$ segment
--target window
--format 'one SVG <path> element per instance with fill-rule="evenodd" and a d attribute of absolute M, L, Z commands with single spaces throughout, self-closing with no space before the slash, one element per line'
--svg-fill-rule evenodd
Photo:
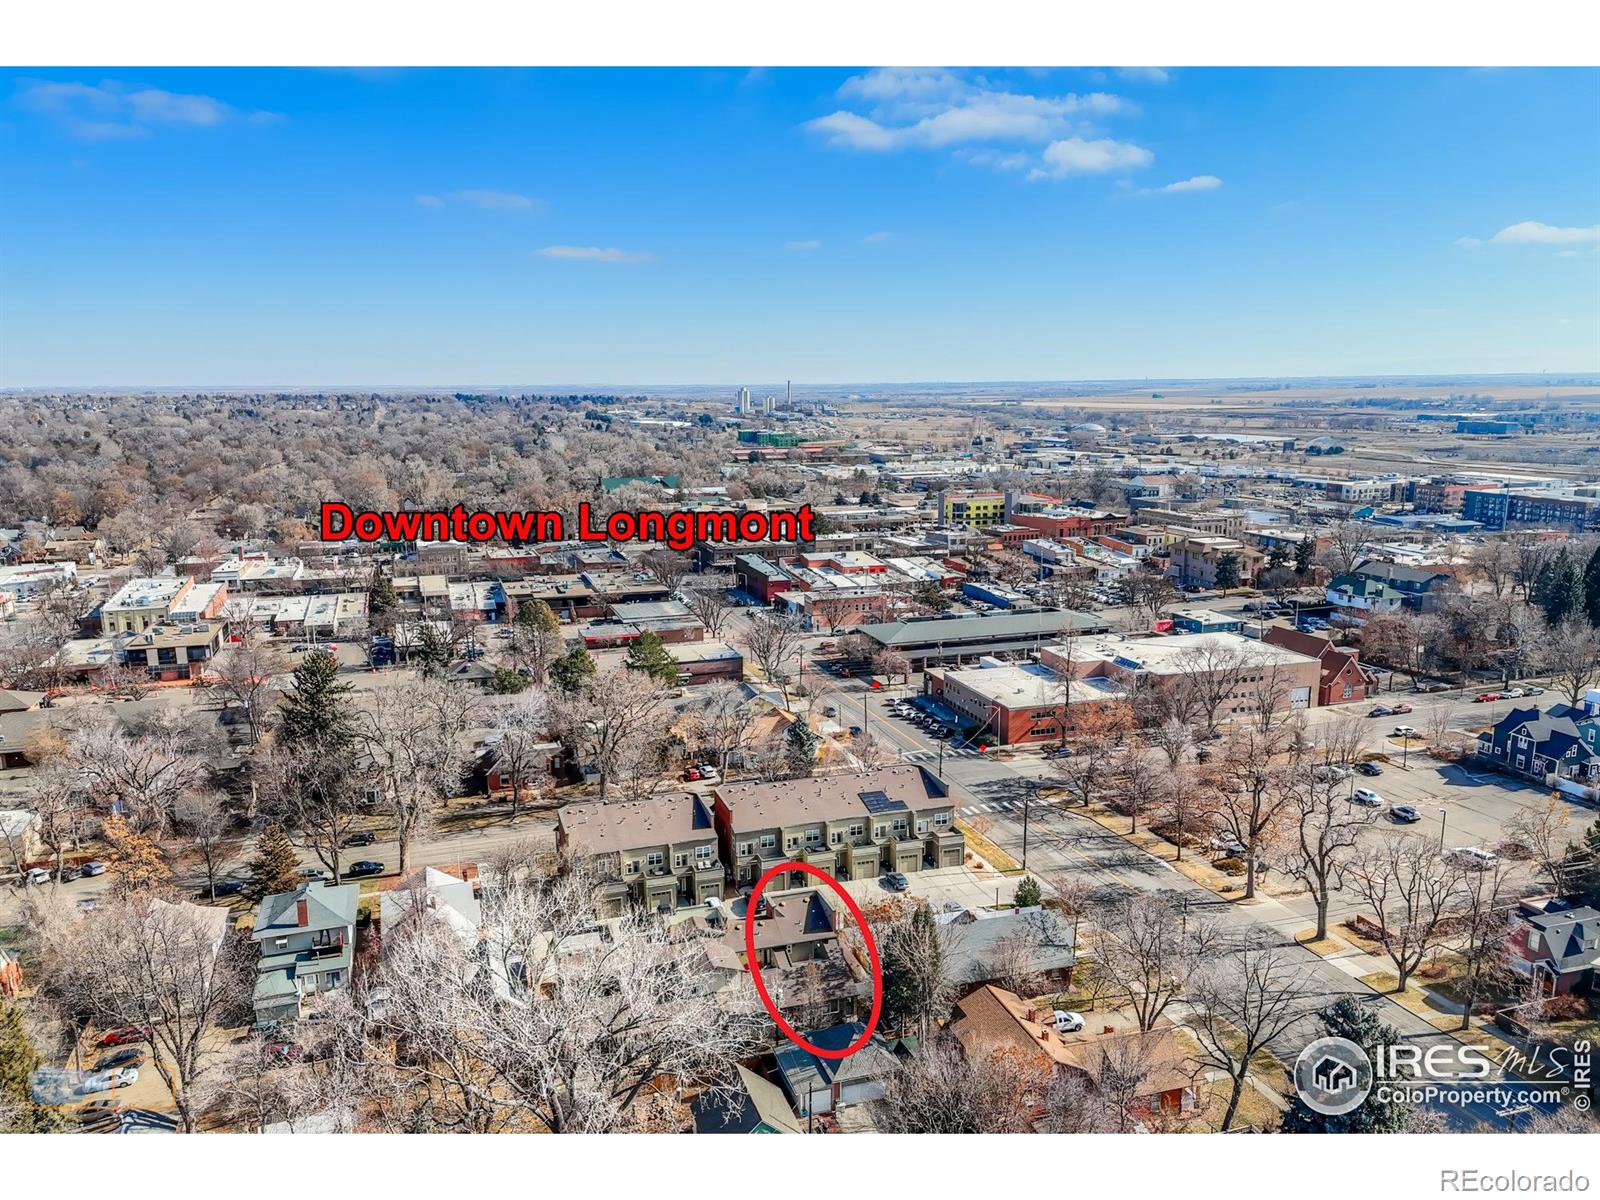
<path fill-rule="evenodd" d="M 1527 935 L 1527 947 L 1530 949 L 1538 949 L 1538 930 L 1530 928 Z"/>
<path fill-rule="evenodd" d="M 748 842 L 738 843 L 737 852 L 740 857 L 750 856 L 753 852 L 753 843 Z"/>
<path fill-rule="evenodd" d="M 903 836 L 908 830 L 908 822 L 907 818 L 901 817 L 894 820 L 893 825 L 894 831 L 897 836 Z"/>
<path fill-rule="evenodd" d="M 799 843 L 799 835 L 791 834 L 786 837 L 785 845 L 786 849 L 793 849 L 797 847 Z"/>
<path fill-rule="evenodd" d="M 660 851 L 652 851 L 647 854 L 646 860 L 649 867 L 658 867 L 664 865 L 665 859 L 664 853 Z"/>
<path fill-rule="evenodd" d="M 640 864 L 637 859 L 632 859 L 627 861 L 625 874 L 632 875 L 639 873 Z"/>
<path fill-rule="evenodd" d="M 806 832 L 805 839 L 808 848 L 817 848 L 822 846 L 823 842 L 823 831 L 819 829 L 811 829 Z"/>
<path fill-rule="evenodd" d="M 760 847 L 764 850 L 770 850 L 776 848 L 776 835 L 772 834 L 764 834 L 760 836 Z"/>
<path fill-rule="evenodd" d="M 922 834 L 928 832 L 928 821 L 925 819 L 919 819 L 916 826 L 917 833 Z"/>
<path fill-rule="evenodd" d="M 830 844 L 836 846 L 842 844 L 845 836 L 843 830 L 833 830 L 830 834 Z"/>
<path fill-rule="evenodd" d="M 714 848 L 709 845 L 702 845 L 695 848 L 695 857 L 697 866 L 705 866 L 710 864 L 713 860 L 713 854 Z"/>
<path fill-rule="evenodd" d="M 951 815 L 947 813 L 940 813 L 935 818 L 935 826 L 941 828 L 949 825 L 951 819 Z"/>
<path fill-rule="evenodd" d="M 677 852 L 674 856 L 674 866 L 680 868 L 687 864 L 688 856 L 686 852 Z"/>
<path fill-rule="evenodd" d="M 861 838 L 864 834 L 864 823 L 860 822 L 854 822 L 849 827 L 849 836 L 853 838 Z"/>
<path fill-rule="evenodd" d="M 875 825 L 874 830 L 874 838 L 882 838 L 886 836 L 887 832 L 887 827 L 883 825 Z"/>

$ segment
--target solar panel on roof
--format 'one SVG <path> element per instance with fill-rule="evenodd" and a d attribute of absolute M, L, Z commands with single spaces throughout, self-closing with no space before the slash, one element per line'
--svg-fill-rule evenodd
<path fill-rule="evenodd" d="M 883 790 L 874 790 L 857 794 L 869 812 L 874 814 L 898 810 L 905 810 L 907 807 L 903 801 L 891 799 Z"/>

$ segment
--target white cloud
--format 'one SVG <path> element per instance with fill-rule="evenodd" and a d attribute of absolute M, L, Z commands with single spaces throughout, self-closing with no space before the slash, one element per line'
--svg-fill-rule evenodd
<path fill-rule="evenodd" d="M 1489 240 L 1495 243 L 1506 244 L 1569 245 L 1590 244 L 1600 242 L 1600 224 L 1584 227 L 1558 227 L 1534 221 L 1525 221 L 1502 228 Z"/>
<path fill-rule="evenodd" d="M 789 241 L 785 243 L 785 250 L 800 252 L 816 250 L 822 246 L 820 240 L 797 240 L 795 241 Z"/>
<path fill-rule="evenodd" d="M 877 231 L 864 236 L 862 239 L 863 244 L 880 244 L 891 240 L 892 234 L 887 231 Z"/>
<path fill-rule="evenodd" d="M 1456 239 L 1454 244 L 1461 247 L 1470 248 L 1481 246 L 1483 244 L 1481 240 L 1477 238 L 1464 236 Z"/>
<path fill-rule="evenodd" d="M 1143 147 L 1107 138 L 1088 140 L 1074 137 L 1053 142 L 1043 150 L 1042 165 L 1028 172 L 1028 179 L 1057 179 L 1080 174 L 1096 174 L 1135 169 L 1146 166 L 1153 161 L 1154 155 Z"/>
<path fill-rule="evenodd" d="M 651 261 L 655 256 L 647 252 L 629 251 L 613 247 L 559 245 L 551 245 L 535 251 L 535 255 L 552 259 L 609 263 L 639 263 Z"/>
<path fill-rule="evenodd" d="M 429 208 L 441 208 L 445 207 L 445 202 L 440 196 L 429 194 L 421 194 L 415 197 L 415 201 L 418 206 Z"/>
<path fill-rule="evenodd" d="M 501 210 L 532 210 L 542 207 L 542 202 L 535 198 L 520 194 L 488 189 L 472 189 L 453 192 L 448 195 L 450 200 L 479 208 Z"/>
<path fill-rule="evenodd" d="M 1200 175 L 1165 185 L 1156 190 L 1167 193 L 1176 193 L 1217 189 L 1223 187 L 1221 179 L 1213 175 Z"/>
<path fill-rule="evenodd" d="M 14 98 L 20 106 L 53 119 L 69 134 L 89 141 L 148 137 L 156 128 L 214 128 L 235 121 L 263 124 L 282 120 L 281 115 L 259 110 L 240 110 L 215 97 L 134 86 L 109 79 L 95 85 L 74 82 L 24 81 Z"/>
<path fill-rule="evenodd" d="M 837 91 L 842 100 L 857 102 L 865 111 L 843 109 L 807 122 L 806 127 L 836 147 L 879 152 L 912 148 L 929 149 L 998 142 L 1040 144 L 1069 133 L 1084 131 L 1087 121 L 1129 111 L 1131 107 L 1123 98 L 1105 93 L 1044 95 L 1015 92 L 980 78 L 969 79 L 945 69 L 882 69 L 849 78 Z"/>

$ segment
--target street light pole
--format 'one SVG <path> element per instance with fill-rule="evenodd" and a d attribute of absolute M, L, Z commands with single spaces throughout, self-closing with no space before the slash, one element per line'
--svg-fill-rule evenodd
<path fill-rule="evenodd" d="M 1023 792 L 1023 832 L 1021 865 L 1026 871 L 1027 863 L 1029 832 L 1030 799 L 1033 788 L 1033 781 L 1026 782 Z"/>
<path fill-rule="evenodd" d="M 1441 854 L 1443 852 L 1445 843 L 1447 816 L 1447 811 L 1441 807 L 1441 822 L 1440 841 L 1439 845 Z"/>

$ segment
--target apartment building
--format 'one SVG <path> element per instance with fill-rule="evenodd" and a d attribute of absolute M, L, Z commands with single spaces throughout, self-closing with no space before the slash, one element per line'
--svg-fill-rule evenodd
<path fill-rule="evenodd" d="M 121 652 L 124 659 L 130 666 L 145 668 L 152 677 L 165 681 L 200 678 L 206 664 L 220 652 L 223 626 L 221 622 L 212 621 L 189 624 L 157 624 L 131 637 L 122 645 Z"/>
<path fill-rule="evenodd" d="M 1196 585 L 1208 588 L 1218 586 L 1218 564 L 1230 556 L 1237 566 L 1238 585 L 1248 585 L 1264 565 L 1265 557 L 1260 551 L 1233 538 L 1216 535 L 1200 535 L 1180 538 L 1170 546 L 1168 574 L 1176 578 L 1185 586 Z"/>
<path fill-rule="evenodd" d="M 142 632 L 157 624 L 166 623 L 173 608 L 182 604 L 195 584 L 194 579 L 184 576 L 161 576 L 157 577 L 138 577 L 130 580 L 101 605 L 99 614 L 102 635 Z"/>
<path fill-rule="evenodd" d="M 1503 490 L 1469 487 L 1463 492 L 1462 516 L 1495 531 L 1524 527 L 1544 526 L 1581 532 L 1600 528 L 1600 484 L 1512 488 Z"/>
<path fill-rule="evenodd" d="M 843 775 L 776 782 L 753 782 L 719 786 L 714 790 L 712 813 L 722 857 L 728 863 L 734 887 L 754 883 L 768 868 L 786 861 L 802 861 L 845 880 L 871 879 L 888 870 L 911 874 L 928 866 L 958 866 L 964 861 L 965 840 L 955 828 L 955 806 L 943 784 L 920 766 L 902 765 Z M 809 877 L 795 871 L 790 879 L 774 880 L 775 886 L 803 886 Z"/>
<path fill-rule="evenodd" d="M 602 906 L 615 914 L 630 906 L 667 912 L 725 894 L 725 860 L 718 857 L 719 833 L 706 802 L 691 793 L 675 793 L 634 801 L 571 804 L 560 810 L 557 826 L 557 848 L 571 860 L 586 860 L 606 878 L 601 891 Z"/>
<path fill-rule="evenodd" d="M 942 496 L 941 513 L 944 523 L 977 528 L 1001 523 L 1005 518 L 1006 505 L 1004 493 L 996 491 L 977 492 L 963 491 L 948 491 Z"/>

